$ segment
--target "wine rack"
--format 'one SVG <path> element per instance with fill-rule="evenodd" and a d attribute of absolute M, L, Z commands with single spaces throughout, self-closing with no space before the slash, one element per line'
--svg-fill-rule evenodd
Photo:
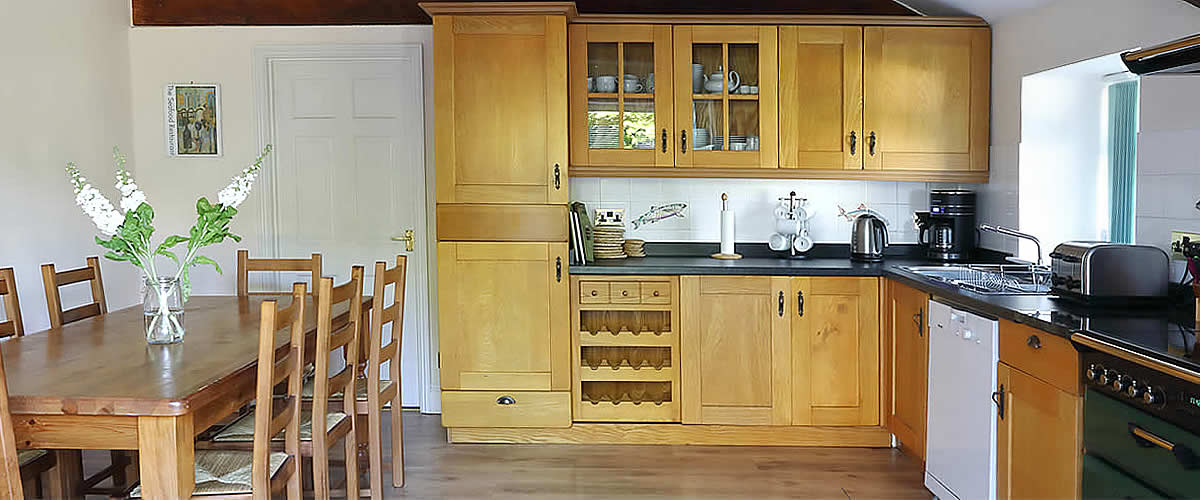
<path fill-rule="evenodd" d="M 574 420 L 581 422 L 680 422 L 679 402 L 678 279 L 674 277 L 585 276 L 572 278 L 572 320 L 576 335 L 574 349 Z"/>

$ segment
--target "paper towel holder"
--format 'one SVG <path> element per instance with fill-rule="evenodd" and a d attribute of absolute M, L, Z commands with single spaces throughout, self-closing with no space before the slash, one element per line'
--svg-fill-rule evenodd
<path fill-rule="evenodd" d="M 724 237 L 726 231 L 724 227 L 726 222 L 725 215 L 729 213 L 729 223 L 732 227 L 735 219 L 733 212 L 728 210 L 728 197 L 727 193 L 722 193 L 721 197 L 722 203 L 721 218 L 722 226 L 722 237 Z M 741 259 L 743 256 L 734 252 L 727 253 L 719 252 L 711 255 L 712 259 L 731 260 Z M 732 240 L 729 245 L 731 249 L 734 246 Z M 735 231 L 730 230 L 731 235 L 730 238 L 733 239 L 732 234 Z"/>

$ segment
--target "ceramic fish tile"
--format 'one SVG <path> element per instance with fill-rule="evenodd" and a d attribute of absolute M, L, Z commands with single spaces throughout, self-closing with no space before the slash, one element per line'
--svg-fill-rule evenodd
<path fill-rule="evenodd" d="M 665 205 L 651 206 L 649 210 L 632 221 L 632 226 L 635 230 L 642 226 L 658 222 L 669 218 L 676 217 L 682 218 L 686 217 L 687 203 L 671 203 Z"/>

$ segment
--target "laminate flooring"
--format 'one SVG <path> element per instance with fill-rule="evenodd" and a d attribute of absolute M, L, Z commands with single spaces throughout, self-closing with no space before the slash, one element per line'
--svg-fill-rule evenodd
<path fill-rule="evenodd" d="M 385 488 L 385 498 L 452 499 L 764 499 L 789 498 L 838 499 L 929 499 L 932 495 L 922 486 L 923 476 L 919 463 L 892 449 L 700 446 L 570 445 L 449 445 L 439 416 L 404 412 L 407 484 L 401 489 Z M 390 484 L 390 473 L 385 473 L 385 484 Z M 340 471 L 333 471 L 334 479 L 340 479 Z M 89 453 L 86 457 L 107 458 Z M 385 461 L 389 451 L 385 444 Z"/>

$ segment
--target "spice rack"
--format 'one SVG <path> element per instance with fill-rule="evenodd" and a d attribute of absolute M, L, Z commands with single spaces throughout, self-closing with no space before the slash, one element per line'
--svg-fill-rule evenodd
<path fill-rule="evenodd" d="M 679 394 L 678 279 L 674 277 L 578 276 L 572 278 L 572 326 L 576 334 L 573 349 L 573 387 L 574 420 L 578 422 L 680 422 Z"/>

